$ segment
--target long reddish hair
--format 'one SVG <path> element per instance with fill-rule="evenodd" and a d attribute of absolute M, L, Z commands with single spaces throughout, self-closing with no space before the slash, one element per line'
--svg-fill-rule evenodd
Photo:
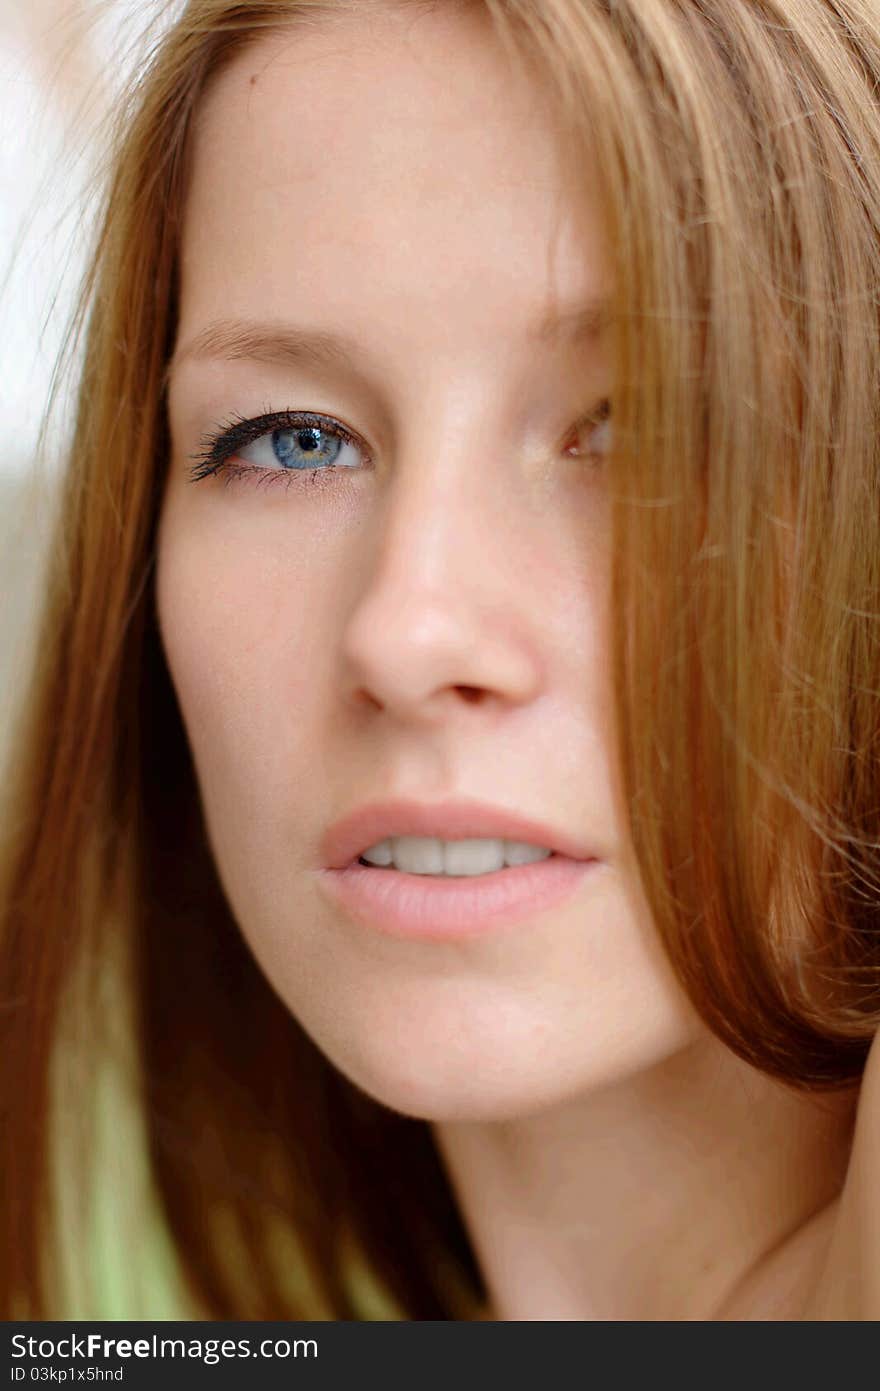
<path fill-rule="evenodd" d="M 636 853 L 657 929 L 680 981 L 711 1031 L 748 1063 L 798 1088 L 831 1088 L 858 1080 L 880 1013 L 880 333 L 880 17 L 870 0 L 763 0 L 721 7 L 688 0 L 469 0 L 485 5 L 514 60 L 530 64 L 557 105 L 572 163 L 572 198 L 587 197 L 582 170 L 597 168 L 617 282 L 612 604 L 618 751 Z M 400 1116 L 366 1097 L 331 1066 L 270 989 L 232 921 L 206 841 L 193 766 L 158 637 L 152 573 L 159 504 L 169 454 L 163 380 L 176 333 L 177 261 L 193 119 L 206 86 L 240 49 L 275 27 L 328 22 L 349 0 L 189 0 L 158 40 L 118 125 L 101 228 L 83 294 L 84 365 L 36 651 L 7 770 L 0 883 L 0 1054 L 3 1058 L 0 1312 L 7 1318 L 105 1317 L 84 1245 L 72 1276 L 59 1255 L 74 1193 L 91 1192 L 92 1094 L 111 1063 L 140 1128 L 154 1212 L 181 1281 L 176 1314 L 228 1318 L 468 1318 L 485 1295 L 477 1265 L 427 1123 Z"/>

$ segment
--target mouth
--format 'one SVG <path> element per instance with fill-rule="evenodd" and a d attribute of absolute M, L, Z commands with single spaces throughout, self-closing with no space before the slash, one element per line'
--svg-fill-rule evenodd
<path fill-rule="evenodd" d="M 505 808 L 471 800 L 426 804 L 404 798 L 361 806 L 328 829 L 321 843 L 322 867 L 315 878 L 331 906 L 362 925 L 390 936 L 443 941 L 461 940 L 535 919 L 571 898 L 603 863 L 595 852 L 562 827 Z"/>

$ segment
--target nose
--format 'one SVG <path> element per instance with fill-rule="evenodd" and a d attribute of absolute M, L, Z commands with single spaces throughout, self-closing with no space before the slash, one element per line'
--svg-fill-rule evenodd
<path fill-rule="evenodd" d="M 518 517 L 504 483 L 504 460 L 489 468 L 485 457 L 463 457 L 458 432 L 459 453 L 446 449 L 435 459 L 402 460 L 388 488 L 380 535 L 369 562 L 368 578 L 350 614 L 343 637 L 354 699 L 378 707 L 402 722 L 439 724 L 474 706 L 499 709 L 533 701 L 542 682 L 538 613 L 547 600 L 536 600 L 517 540 Z M 467 438 L 486 441 L 485 429 L 468 432 Z"/>

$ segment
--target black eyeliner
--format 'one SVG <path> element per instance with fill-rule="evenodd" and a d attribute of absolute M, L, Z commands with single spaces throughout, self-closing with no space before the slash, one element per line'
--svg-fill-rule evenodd
<path fill-rule="evenodd" d="M 335 435 L 358 448 L 363 448 L 357 438 L 339 422 L 330 417 L 311 412 L 290 410 L 263 414 L 255 417 L 234 416 L 225 425 L 203 437 L 201 449 L 190 458 L 195 461 L 188 480 L 195 482 L 219 472 L 237 450 L 276 430 L 314 427 Z M 284 470 L 280 472 L 293 474 L 310 472 L 310 470 Z"/>

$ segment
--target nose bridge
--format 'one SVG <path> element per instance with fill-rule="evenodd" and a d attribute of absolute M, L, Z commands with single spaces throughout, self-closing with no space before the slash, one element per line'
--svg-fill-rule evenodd
<path fill-rule="evenodd" d="M 520 699 L 532 689 L 538 673 L 516 575 L 513 516 L 501 435 L 485 408 L 459 409 L 444 414 L 426 408 L 405 438 L 399 441 L 379 525 L 380 531 L 346 628 L 345 650 L 359 683 L 384 705 L 403 703 L 412 708 L 444 689 L 492 691 Z"/>
<path fill-rule="evenodd" d="M 471 590 L 481 577 L 480 555 L 473 552 L 475 543 L 485 551 L 489 519 L 498 511 L 500 472 L 486 445 L 485 425 L 459 423 L 429 437 L 425 431 L 413 435 L 408 445 L 399 452 L 389 490 L 386 523 L 380 547 L 376 580 L 394 583 L 397 578 L 406 579 L 408 592 L 420 592 L 425 600 L 433 594 L 447 602 L 453 599 L 458 580 Z M 473 564 L 476 574 L 467 573 Z"/>
<path fill-rule="evenodd" d="M 497 566 L 503 562 L 505 547 L 502 535 L 505 493 L 513 478 L 503 454 L 502 423 L 492 398 L 449 384 L 421 393 L 418 412 L 400 434 L 386 486 L 388 490 L 381 538 L 378 543 L 372 585 L 376 593 L 400 586 L 399 602 L 409 596 L 423 604 L 439 603 L 441 607 L 454 607 L 460 589 L 473 596 L 490 591 L 501 578 Z M 495 566 L 486 568 L 487 548 L 499 548 Z"/>

